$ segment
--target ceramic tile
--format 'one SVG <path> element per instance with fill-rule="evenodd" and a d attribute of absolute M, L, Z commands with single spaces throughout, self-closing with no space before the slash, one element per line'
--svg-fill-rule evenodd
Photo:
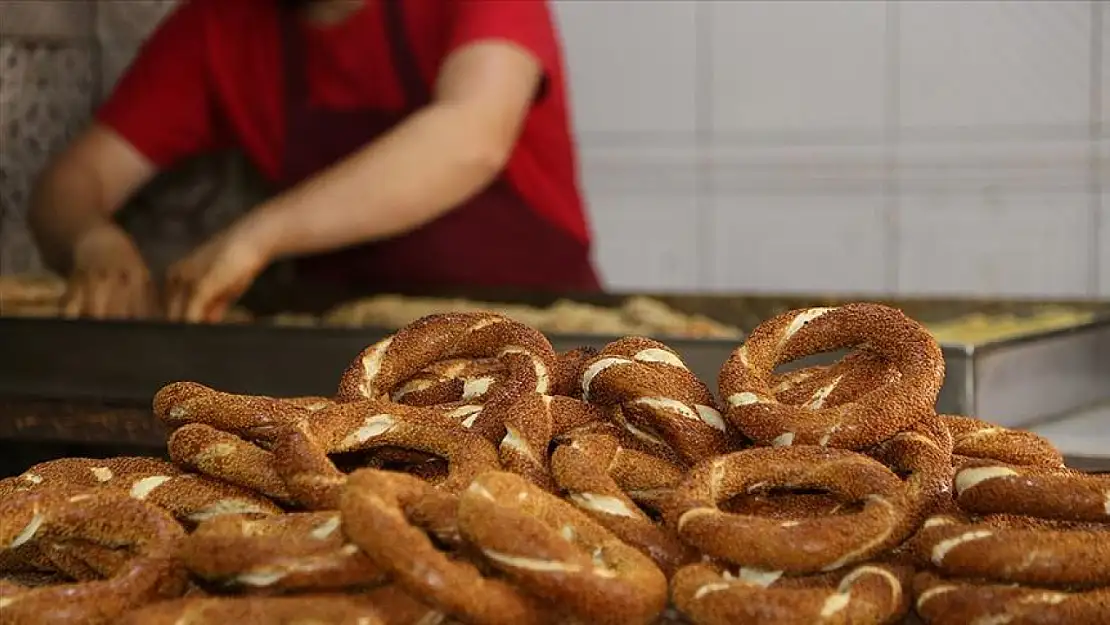
<path fill-rule="evenodd" d="M 1083 1 L 1032 1 L 982 0 L 974 2 L 900 2 L 901 118 L 906 129 L 921 129 L 958 127 L 1065 126 L 1081 131 L 1090 121 L 1090 3 Z"/>
<path fill-rule="evenodd" d="M 690 218 L 697 205 L 694 195 L 655 196 L 603 194 L 590 194 L 592 222 L 596 241 L 595 255 L 603 281 L 608 289 L 618 291 L 662 290 L 667 291 L 695 291 L 699 289 L 699 260 L 696 254 L 705 252 L 699 249 L 696 220 Z"/>
<path fill-rule="evenodd" d="M 560 0 L 554 4 L 565 48 L 571 81 L 576 127 L 582 133 L 646 132 L 651 133 L 691 133 L 695 130 L 696 68 L 696 2 L 662 2 L 643 0 L 602 1 Z"/>
<path fill-rule="evenodd" d="M 1101 77 L 1100 117 L 1101 125 L 1101 137 L 1110 138 L 1110 3 L 1104 2 L 1093 2 L 1092 11 L 1099 15 L 1099 20 L 1101 24 L 1100 40 L 1099 44 L 1101 48 L 1100 71 Z"/>
<path fill-rule="evenodd" d="M 765 0 L 709 3 L 712 11 L 712 101 L 714 131 L 751 133 L 852 131 L 879 133 L 883 127 L 886 55 L 886 3 L 863 0 L 832 2 L 785 2 Z"/>
<path fill-rule="evenodd" d="M 908 194 L 901 198 L 899 288 L 904 294 L 960 294 L 986 297 L 999 296 L 1083 297 L 1088 294 L 1090 281 L 1089 195 L 1082 193 L 1058 193 L 1038 195 L 998 189 L 984 189 L 981 193 L 967 194 L 942 191 Z"/>
<path fill-rule="evenodd" d="M 73 39 L 87 39 L 93 36 L 95 7 L 93 0 L 0 0 L 0 36 L 27 38 Z"/>
<path fill-rule="evenodd" d="M 1098 239 L 1098 256 L 1099 296 L 1104 297 L 1110 297 L 1110 138 L 1100 142 L 1100 159 L 1098 167 L 1100 175 L 1100 185 L 1101 196 L 1098 208 L 1098 224 L 1099 228 Z"/>
<path fill-rule="evenodd" d="M 898 159 L 898 187 L 900 192 L 899 289 L 906 293 L 953 293 L 989 296 L 1085 296 L 1092 288 L 1091 179 L 1090 144 L 1085 140 L 1067 141 L 901 144 Z"/>
<path fill-rule="evenodd" d="M 777 194 L 773 195 L 718 195 L 710 199 L 712 232 L 713 274 L 708 287 L 714 290 L 735 291 L 830 293 L 865 293 L 882 291 L 886 272 L 884 200 L 878 190 L 864 195 Z"/>

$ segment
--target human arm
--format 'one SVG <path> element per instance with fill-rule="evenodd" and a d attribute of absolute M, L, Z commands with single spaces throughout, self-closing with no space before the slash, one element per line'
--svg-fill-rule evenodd
<path fill-rule="evenodd" d="M 66 311 L 73 316 L 114 317 L 144 316 L 152 312 L 154 296 L 149 273 L 133 241 L 112 219 L 125 202 L 160 170 L 185 156 L 213 146 L 216 138 L 210 112 L 203 42 L 204 13 L 212 6 L 210 0 L 191 0 L 180 5 L 148 39 L 110 97 L 97 112 L 97 120 L 51 161 L 34 186 L 28 218 L 31 230 L 47 265 L 71 278 Z"/>
<path fill-rule="evenodd" d="M 54 161 L 38 180 L 32 194 L 28 223 L 44 261 L 50 268 L 71 278 L 63 312 L 69 316 L 116 317 L 146 316 L 152 312 L 154 297 L 149 271 L 133 241 L 111 218 L 130 196 L 156 173 L 154 166 L 114 132 L 100 124 L 94 124 Z"/>
<path fill-rule="evenodd" d="M 181 295 L 170 316 L 192 320 L 217 317 L 239 288 L 254 278 L 242 278 L 276 258 L 316 253 L 402 234 L 420 227 L 464 202 L 496 179 L 508 160 L 548 68 L 558 55 L 548 6 L 540 0 L 509 2 L 457 1 L 451 50 L 439 70 L 432 103 L 407 119 L 393 131 L 298 186 L 258 207 L 223 234 L 218 246 L 206 246 L 177 269 Z M 240 266 L 220 258 L 235 257 Z"/>
<path fill-rule="evenodd" d="M 457 51 L 445 63 L 437 85 L 435 101 L 407 119 L 389 134 L 301 185 L 263 205 L 245 219 L 244 227 L 255 230 L 263 246 L 275 257 L 310 254 L 402 234 L 435 219 L 460 204 L 492 182 L 499 175 L 509 157 L 542 75 L 539 65 L 530 55 L 511 44 L 500 42 L 480 42 Z"/>

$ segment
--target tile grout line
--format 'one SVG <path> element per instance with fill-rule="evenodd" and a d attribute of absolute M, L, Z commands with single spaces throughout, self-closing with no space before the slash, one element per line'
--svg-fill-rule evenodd
<path fill-rule="evenodd" d="M 1102 37 L 1102 25 L 1105 18 L 1103 2 L 1091 2 L 1091 15 L 1089 79 L 1090 86 L 1089 163 L 1089 243 L 1089 259 L 1088 296 L 1095 298 L 1100 296 L 1103 269 L 1101 265 L 1102 249 L 1101 240 L 1103 197 L 1101 136 L 1103 125 L 1106 120 L 1100 119 L 1104 96 L 1102 81 L 1104 48 L 1105 42 Z"/>
<path fill-rule="evenodd" d="M 713 142 L 713 115 L 714 109 L 713 94 L 714 64 L 712 28 L 713 2 L 704 0 L 698 0 L 695 10 L 695 172 L 694 203 L 696 230 L 698 290 L 711 291 L 717 280 L 715 265 L 716 252 L 713 248 L 714 237 L 712 213 L 716 207 L 709 157 Z"/>
<path fill-rule="evenodd" d="M 886 29 L 884 46 L 886 50 L 883 139 L 883 167 L 884 177 L 882 193 L 885 241 L 884 245 L 885 267 L 883 288 L 889 293 L 897 293 L 899 289 L 900 259 L 901 244 L 898 154 L 900 138 L 901 109 L 900 24 L 901 13 L 897 0 L 886 0 Z"/>

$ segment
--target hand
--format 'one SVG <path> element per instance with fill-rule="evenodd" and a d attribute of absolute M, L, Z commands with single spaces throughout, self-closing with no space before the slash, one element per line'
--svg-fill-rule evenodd
<path fill-rule="evenodd" d="M 147 318 L 157 311 L 157 298 L 150 274 L 145 262 L 130 236 L 115 223 L 97 225 L 79 237 L 73 249 L 73 265 L 67 292 L 63 302 L 63 314 L 70 318 L 86 316 L 101 319 Z"/>
<path fill-rule="evenodd" d="M 230 307 L 250 286 L 258 275 L 270 261 L 270 255 L 243 227 L 236 225 L 213 237 L 170 268 L 167 273 L 166 294 L 167 316 L 172 321 L 183 321 L 191 323 L 220 321 Z"/>

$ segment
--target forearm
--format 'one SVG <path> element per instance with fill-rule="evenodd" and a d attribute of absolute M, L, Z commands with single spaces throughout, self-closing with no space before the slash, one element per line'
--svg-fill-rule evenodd
<path fill-rule="evenodd" d="M 274 257 L 305 255 L 395 236 L 416 229 L 464 202 L 492 182 L 503 167 L 507 156 L 507 149 L 490 141 L 462 108 L 436 103 L 414 114 L 394 130 L 350 157 L 261 206 L 246 219 L 245 227 L 256 230 Z"/>
<path fill-rule="evenodd" d="M 28 218 L 30 228 L 44 262 L 55 271 L 66 274 L 70 271 L 74 246 L 82 235 L 97 227 L 111 223 L 111 207 L 104 205 L 105 194 L 95 173 L 78 167 L 51 167 L 37 182 L 33 190 Z"/>

